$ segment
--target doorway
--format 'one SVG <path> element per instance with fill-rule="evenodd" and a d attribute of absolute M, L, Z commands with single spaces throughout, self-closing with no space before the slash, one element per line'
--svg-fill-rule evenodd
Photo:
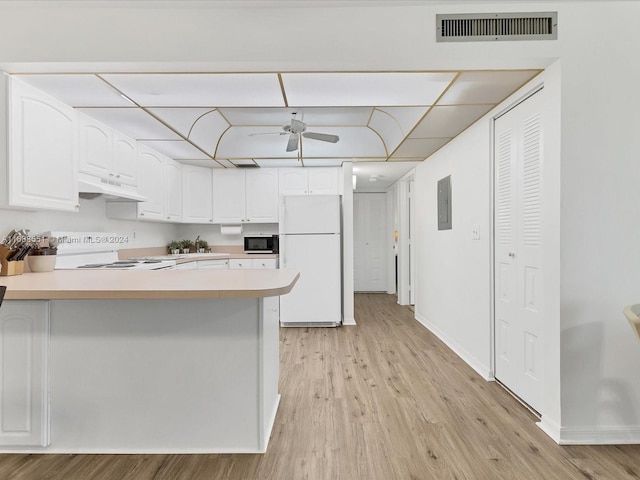
<path fill-rule="evenodd" d="M 358 292 L 385 292 L 387 288 L 387 270 L 386 247 L 387 233 L 386 206 L 387 202 L 385 193 L 354 193 L 354 203 L 354 290 Z"/>

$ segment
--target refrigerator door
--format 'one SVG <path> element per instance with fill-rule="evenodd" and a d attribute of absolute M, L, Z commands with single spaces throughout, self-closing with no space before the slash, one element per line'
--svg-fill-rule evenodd
<path fill-rule="evenodd" d="M 340 233 L 341 225 L 340 211 L 341 211 L 340 195 L 301 195 L 299 196 L 285 196 L 281 197 L 280 224 L 280 234 L 306 234 L 329 233 Z"/>
<path fill-rule="evenodd" d="M 300 271 L 300 278 L 290 293 L 280 297 L 280 316 L 282 326 L 338 326 L 342 320 L 341 273 L 341 236 L 337 234 L 317 235 L 285 235 L 280 237 L 280 260 L 282 268 L 291 268 Z"/>

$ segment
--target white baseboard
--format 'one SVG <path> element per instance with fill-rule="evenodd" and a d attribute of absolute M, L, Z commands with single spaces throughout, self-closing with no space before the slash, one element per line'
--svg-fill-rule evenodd
<path fill-rule="evenodd" d="M 627 444 L 640 444 L 640 424 L 633 426 L 607 427 L 560 427 L 559 438 L 558 444 L 562 445 L 604 445 Z"/>
<path fill-rule="evenodd" d="M 438 328 L 430 322 L 423 316 L 417 312 L 415 312 L 415 319 L 434 334 L 465 362 L 487 381 L 493 380 L 492 374 L 489 366 L 483 364 L 476 359 Z"/>
<path fill-rule="evenodd" d="M 537 424 L 547 435 L 557 443 L 560 444 L 560 433 L 561 427 L 554 421 L 548 419 L 543 415 L 541 419 Z"/>
<path fill-rule="evenodd" d="M 351 317 L 345 317 L 343 318 L 343 322 L 342 324 L 346 326 L 354 326 L 356 325 L 355 318 Z"/>

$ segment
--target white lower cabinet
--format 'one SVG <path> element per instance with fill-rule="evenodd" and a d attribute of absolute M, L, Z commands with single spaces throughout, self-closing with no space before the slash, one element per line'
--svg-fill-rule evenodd
<path fill-rule="evenodd" d="M 212 269 L 225 270 L 229 269 L 229 259 L 216 259 L 214 260 L 202 260 L 197 262 L 197 269 Z"/>
<path fill-rule="evenodd" d="M 277 259 L 273 258 L 262 259 L 258 258 L 253 259 L 249 258 L 244 258 L 240 259 L 229 259 L 229 269 L 277 269 Z"/>
<path fill-rule="evenodd" d="M 198 267 L 198 262 L 192 261 L 188 262 L 182 263 L 176 265 L 175 268 L 177 270 L 186 270 L 197 269 Z"/>
<path fill-rule="evenodd" d="M 2 380 L 0 384 L 0 446 L 48 446 L 49 440 L 49 301 L 8 300 L 3 303 L 0 312 L 0 375 Z"/>

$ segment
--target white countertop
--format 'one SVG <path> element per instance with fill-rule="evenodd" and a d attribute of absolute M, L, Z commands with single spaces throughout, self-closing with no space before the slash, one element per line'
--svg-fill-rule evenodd
<path fill-rule="evenodd" d="M 283 295 L 290 292 L 300 275 L 297 271 L 289 269 L 251 269 L 249 270 L 159 270 L 133 271 L 111 270 L 60 270 L 43 273 L 28 273 L 14 276 L 0 277 L 0 285 L 8 286 L 4 300 L 95 299 L 144 299 L 245 298 L 257 298 Z"/>

